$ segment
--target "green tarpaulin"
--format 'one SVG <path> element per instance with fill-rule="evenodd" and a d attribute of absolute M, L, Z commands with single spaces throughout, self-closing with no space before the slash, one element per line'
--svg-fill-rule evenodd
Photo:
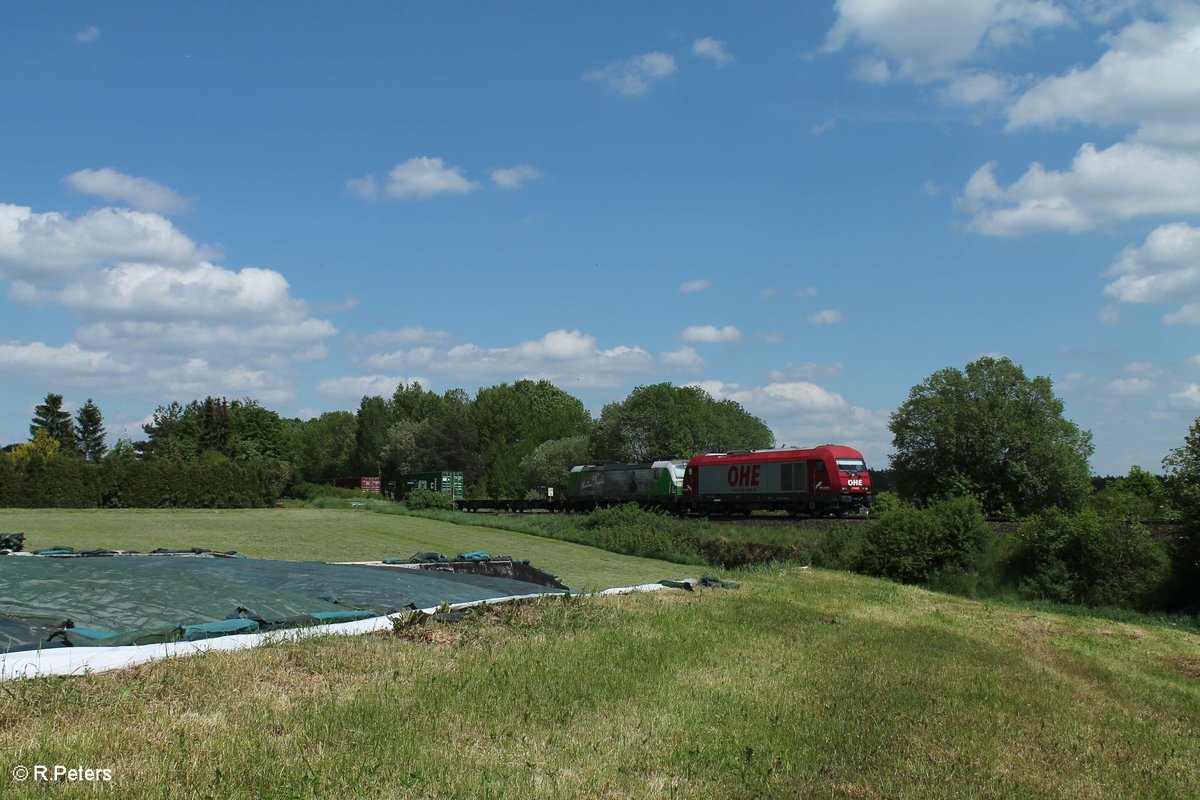
<path fill-rule="evenodd" d="M 560 584 L 548 585 L 496 576 L 497 570 L 480 567 L 474 573 L 375 566 L 278 561 L 210 556 L 170 555 L 121 555 L 80 557 L 0 556 L 0 653 L 68 646 L 96 646 L 190 640 L 290 626 L 385 615 L 409 608 L 425 608 L 505 597 L 568 591 Z"/>

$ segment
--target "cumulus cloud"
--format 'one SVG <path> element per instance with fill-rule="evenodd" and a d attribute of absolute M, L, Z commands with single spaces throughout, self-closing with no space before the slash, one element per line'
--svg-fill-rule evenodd
<path fill-rule="evenodd" d="M 854 43 L 866 48 L 898 77 L 915 80 L 931 80 L 952 74 L 955 68 L 972 60 L 980 51 L 1001 49 L 1026 41 L 1037 31 L 1062 25 L 1069 21 L 1065 11 L 1046 0 L 887 0 L 836 0 L 837 19 L 827 36 L 823 49 L 827 52 L 838 51 Z"/>
<path fill-rule="evenodd" d="M 1108 274 L 1118 277 L 1104 289 L 1105 294 L 1121 302 L 1144 304 L 1184 304 L 1181 308 L 1165 317 L 1163 321 L 1200 323 L 1200 229 L 1184 223 L 1173 223 L 1153 229 L 1141 247 L 1129 247 L 1120 255 Z"/>
<path fill-rule="evenodd" d="M 452 341 L 454 337 L 449 333 L 443 330 L 428 330 L 419 326 L 411 326 L 389 331 L 377 331 L 363 338 L 363 342 L 369 346 L 394 346 L 421 343 L 443 343 Z"/>
<path fill-rule="evenodd" d="M 297 351 L 296 360 L 311 360 L 322 355 L 321 343 L 337 334 L 337 329 L 327 320 L 303 319 L 295 322 L 286 323 L 247 325 L 234 323 L 216 324 L 193 320 L 157 321 L 120 320 L 97 322 L 81 326 L 76 332 L 77 339 L 118 352 L 151 352 L 175 354 L 205 352 L 236 354 L 240 357 L 272 351 Z"/>
<path fill-rule="evenodd" d="M 690 326 L 681 333 L 681 337 L 684 341 L 702 343 L 723 343 L 741 341 L 742 333 L 735 326 L 727 326 L 720 328 L 709 325 L 704 326 Z"/>
<path fill-rule="evenodd" d="M 392 198 L 407 199 L 417 199 L 443 195 L 465 194 L 480 189 L 480 184 L 465 177 L 461 168 L 447 164 L 443 159 L 435 157 L 414 157 L 395 166 L 388 174 L 381 188 L 373 173 L 345 181 L 345 193 L 364 199 L 375 199 L 382 194 Z"/>
<path fill-rule="evenodd" d="M 735 59 L 729 51 L 726 42 L 709 37 L 703 37 L 693 41 L 691 50 L 693 55 L 703 58 L 712 62 L 716 68 L 721 69 L 734 63 Z"/>
<path fill-rule="evenodd" d="M 1200 384 L 1190 383 L 1180 390 L 1169 394 L 1168 401 L 1172 407 L 1188 409 L 1195 409 L 1200 408 Z"/>
<path fill-rule="evenodd" d="M 671 55 L 660 52 L 648 52 L 623 60 L 613 62 L 601 69 L 590 71 L 584 74 L 583 79 L 602 83 L 612 90 L 624 96 L 638 96 L 646 94 L 655 84 L 677 72 L 676 62 Z"/>
<path fill-rule="evenodd" d="M 1123 378 L 1110 381 L 1107 388 L 1112 392 L 1119 395 L 1131 395 L 1144 394 L 1154 390 L 1154 382 L 1146 378 Z"/>
<path fill-rule="evenodd" d="M 703 368 L 705 363 L 702 357 L 691 347 L 684 347 L 679 350 L 661 353 L 659 357 L 660 362 L 670 368 L 690 372 L 696 372 Z"/>
<path fill-rule="evenodd" d="M 849 405 L 842 396 L 807 381 L 775 382 L 759 387 L 748 387 L 717 381 L 703 381 L 692 384 L 704 389 L 715 398 L 733 400 L 750 410 L 757 409 L 763 413 L 773 413 L 781 411 L 824 411 L 844 409 Z"/>
<path fill-rule="evenodd" d="M 348 179 L 345 183 L 345 192 L 350 195 L 363 199 L 375 199 L 378 195 L 378 183 L 374 174 L 368 174 L 361 177 Z"/>
<path fill-rule="evenodd" d="M 803 364 L 789 364 L 785 370 L 773 370 L 767 374 L 772 382 L 784 382 L 796 379 L 805 379 L 824 376 L 836 375 L 843 370 L 843 364 L 839 362 L 828 363 L 816 362 L 807 362 Z"/>
<path fill-rule="evenodd" d="M 679 293 L 695 293 L 709 288 L 712 283 L 707 278 L 683 282 L 679 288 Z"/>
<path fill-rule="evenodd" d="M 507 347 L 483 347 L 471 342 L 448 348 L 422 347 L 370 355 L 364 363 L 378 369 L 419 367 L 429 372 L 459 380 L 519 379 L 524 378 L 553 380 L 564 386 L 609 387 L 619 385 L 628 375 L 648 372 L 653 365 L 653 356 L 641 347 L 621 345 L 601 349 L 594 337 L 576 330 L 559 330 L 550 332 L 538 339 L 523 342 Z"/>
<path fill-rule="evenodd" d="M 813 324 L 829 325 L 841 322 L 843 318 L 842 313 L 836 309 L 827 309 L 816 312 L 808 317 L 808 321 Z"/>
<path fill-rule="evenodd" d="M 88 27 L 75 33 L 74 38 L 76 42 L 83 44 L 88 44 L 98 41 L 101 37 L 101 31 L 94 25 L 89 25 Z"/>
<path fill-rule="evenodd" d="M 73 274 L 87 266 L 121 261 L 170 264 L 191 264 L 215 253 L 198 245 L 175 228 L 169 220 L 157 214 L 116 208 L 100 208 L 74 219 L 57 212 L 35 213 L 29 207 L 0 203 L 0 277 L 23 278 L 36 281 L 56 279 Z"/>
<path fill-rule="evenodd" d="M 294 320 L 302 318 L 307 310 L 304 302 L 291 297 L 287 280 L 278 271 L 256 268 L 246 268 L 236 272 L 203 261 L 190 269 L 146 264 L 126 264 L 92 273 L 56 292 L 38 292 L 26 284 L 16 284 L 12 294 L 19 299 L 52 301 L 87 317 L 120 317 L 124 319 L 160 319 L 164 318 Z"/>
<path fill-rule="evenodd" d="M 464 177 L 461 168 L 446 164 L 441 158 L 431 157 L 416 157 L 397 165 L 389 173 L 385 191 L 390 197 L 405 198 L 421 198 L 444 194 L 464 194 L 479 189 L 479 184 Z"/>
<path fill-rule="evenodd" d="M 1144 216 L 1200 211 L 1200 158 L 1184 153 L 1175 153 L 1138 143 L 1118 143 L 1104 150 L 1087 143 L 1080 148 L 1069 171 L 1049 171 L 1036 162 L 1014 183 L 1006 188 L 995 179 L 995 163 L 985 164 L 973 174 L 956 203 L 958 209 L 970 215 L 969 230 L 992 235 L 1014 235 L 1050 231 L 1082 232 L 1109 222 Z"/>
<path fill-rule="evenodd" d="M 497 188 L 508 190 L 515 190 L 520 188 L 529 181 L 542 177 L 542 173 L 537 168 L 527 164 L 521 164 L 512 167 L 492 169 L 490 176 L 493 183 Z"/>
<path fill-rule="evenodd" d="M 56 347 L 39 342 L 9 342 L 0 344 L 0 369 L 31 375 L 62 377 L 69 382 L 85 377 L 130 373 L 131 367 L 127 364 L 121 363 L 105 350 L 86 349 L 75 343 Z"/>
<path fill-rule="evenodd" d="M 942 102 L 948 105 L 966 106 L 997 105 L 1008 100 L 1015 88 L 1015 80 L 1008 76 L 979 71 L 968 71 L 956 75 L 939 91 L 938 95 Z"/>
<path fill-rule="evenodd" d="M 417 378 L 409 379 L 401 376 L 373 374 L 370 375 L 346 376 L 325 379 L 319 382 L 315 388 L 316 393 L 326 397 L 345 400 L 356 399 L 366 396 L 391 396 L 401 382 L 417 381 L 426 387 L 430 382 Z"/>
<path fill-rule="evenodd" d="M 86 169 L 72 173 L 64 178 L 64 182 L 76 191 L 101 198 L 110 202 L 124 203 L 138 210 L 166 214 L 176 213 L 188 210 L 193 203 L 174 190 L 150 179 L 127 175 L 111 168 L 106 167 L 98 170 Z"/>
<path fill-rule="evenodd" d="M 1043 79 L 1026 91 L 1009 109 L 1009 129 L 1069 122 L 1105 125 L 1138 125 L 1136 139 L 1163 145 L 1200 145 L 1200 8 L 1181 3 L 1174 7 L 1169 18 L 1160 22 L 1139 19 L 1114 35 L 1105 36 L 1106 52 L 1091 66 L 1073 68 L 1064 74 Z"/>

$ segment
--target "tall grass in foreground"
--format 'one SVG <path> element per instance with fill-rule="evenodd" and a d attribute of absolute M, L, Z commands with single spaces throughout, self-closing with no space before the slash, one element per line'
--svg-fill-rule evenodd
<path fill-rule="evenodd" d="M 1200 638 L 1191 633 L 991 606 L 848 574 L 774 567 L 737 572 L 744 588 L 549 602 L 491 609 L 456 626 L 428 624 L 370 637 L 320 639 L 231 654 L 211 654 L 85 678 L 36 680 L 0 685 L 0 795 L 7 797 L 286 798 L 372 797 L 523 798 L 763 797 L 904 798 L 1192 798 L 1200 796 Z M 11 767 L 42 763 L 113 768 L 112 785 L 38 785 L 10 781 Z"/>

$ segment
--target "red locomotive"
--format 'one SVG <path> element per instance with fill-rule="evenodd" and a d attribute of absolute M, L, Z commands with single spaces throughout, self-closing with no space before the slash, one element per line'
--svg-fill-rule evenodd
<path fill-rule="evenodd" d="M 686 466 L 679 505 L 688 511 L 699 513 L 748 513 L 755 510 L 785 510 L 793 514 L 803 513 L 840 515 L 869 507 L 872 498 L 870 477 L 862 454 L 853 448 L 836 445 L 824 445 L 808 449 L 787 448 L 703 454 L 692 458 Z"/>

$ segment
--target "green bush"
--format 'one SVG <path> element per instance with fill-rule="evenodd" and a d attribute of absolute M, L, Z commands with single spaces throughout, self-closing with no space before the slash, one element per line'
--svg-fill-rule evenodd
<path fill-rule="evenodd" d="M 1073 515 L 1052 508 L 1023 520 L 1013 538 L 1006 565 L 1022 597 L 1093 606 L 1117 606 L 1129 608 L 1147 608 L 1158 598 L 1169 571 L 1168 557 L 1164 549 L 1151 540 L 1142 526 L 1102 517 L 1091 509 Z"/>
<path fill-rule="evenodd" d="M 825 533 L 817 545 L 812 557 L 812 566 L 842 570 L 854 570 L 858 566 L 862 543 L 862 528 L 846 524 L 834 523 Z"/>
<path fill-rule="evenodd" d="M 600 509 L 588 514 L 578 525 L 595 546 L 615 552 L 680 561 L 696 561 L 699 555 L 694 539 L 688 535 L 685 524 L 661 512 L 646 510 L 634 503 Z"/>
<path fill-rule="evenodd" d="M 937 501 L 925 508 L 900 505 L 886 512 L 869 525 L 861 537 L 855 569 L 866 574 L 882 576 L 907 583 L 926 583 L 936 574 L 972 572 L 990 534 L 980 506 L 975 499 L 967 497 L 954 497 Z"/>
<path fill-rule="evenodd" d="M 439 509 L 452 510 L 456 508 L 454 498 L 446 494 L 426 489 L 417 489 L 407 493 L 404 498 L 404 504 L 411 510 Z"/>

